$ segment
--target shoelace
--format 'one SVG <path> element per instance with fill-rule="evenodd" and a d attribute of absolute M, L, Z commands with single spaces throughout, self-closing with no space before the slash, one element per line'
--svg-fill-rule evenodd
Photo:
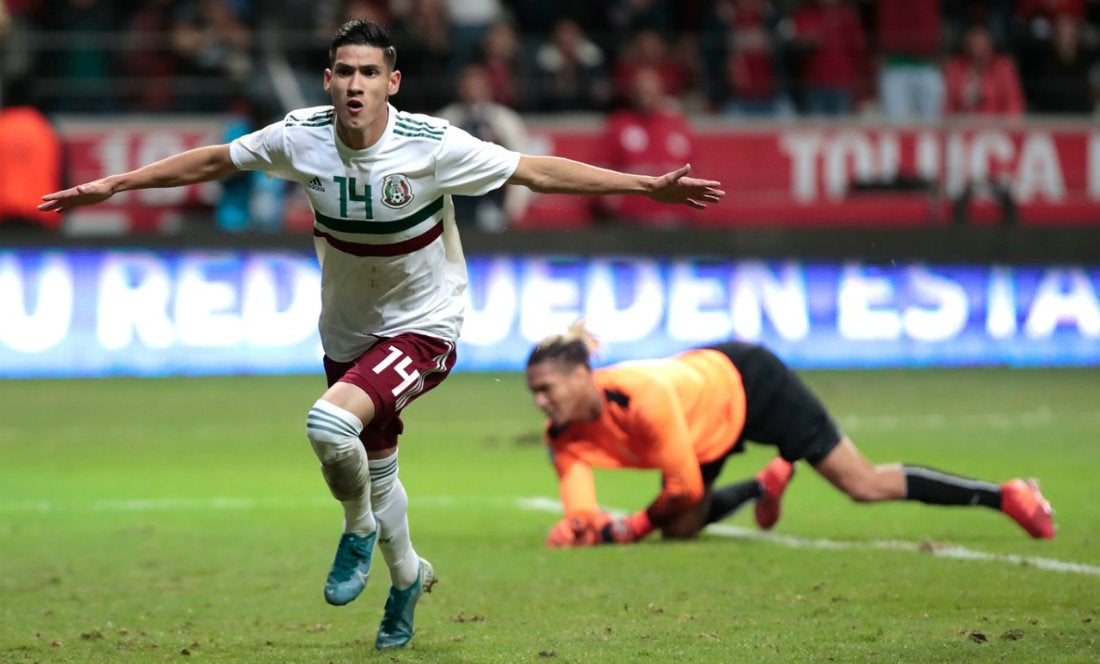
<path fill-rule="evenodd" d="M 340 581 L 345 581 L 351 579 L 357 568 L 360 558 L 359 552 L 356 549 L 355 544 L 350 538 L 345 536 L 338 547 L 337 553 L 332 568 L 332 574 Z"/>
<path fill-rule="evenodd" d="M 384 615 L 381 627 L 382 631 L 390 632 L 402 626 L 404 609 L 408 598 L 412 594 L 391 593 L 385 606 Z"/>

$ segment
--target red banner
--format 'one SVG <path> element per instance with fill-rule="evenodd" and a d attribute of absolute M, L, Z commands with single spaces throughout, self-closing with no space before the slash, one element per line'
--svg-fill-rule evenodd
<path fill-rule="evenodd" d="M 935 128 L 803 123 L 744 127 L 727 124 L 701 126 L 693 175 L 721 180 L 727 196 L 723 203 L 691 217 L 687 223 L 698 227 L 745 226 L 917 226 L 949 222 L 953 202 L 971 185 L 974 197 L 966 210 L 972 223 L 1000 223 L 1002 211 L 990 181 L 1010 192 L 1022 225 L 1079 225 L 1100 223 L 1100 130 L 1089 124 L 1030 123 L 1011 125 L 969 125 Z M 160 121 L 115 120 L 61 123 L 70 185 L 130 169 L 189 148 L 223 141 L 223 124 L 216 120 L 178 118 Z M 71 230 L 107 232 L 172 231 L 190 210 L 208 213 L 218 196 L 219 185 L 212 183 L 187 188 L 125 192 L 101 205 L 73 213 L 67 222 Z M 599 123 L 564 126 L 534 123 L 529 128 L 534 142 L 529 152 L 561 155 L 599 163 Z M 578 227 L 593 223 L 589 198 L 557 195 L 534 195 L 522 227 Z M 924 189 L 898 186 L 923 179 L 935 184 Z"/>
<path fill-rule="evenodd" d="M 223 121 L 189 117 L 166 120 L 112 120 L 62 121 L 58 127 L 65 147 L 66 181 L 68 186 L 131 170 L 188 149 L 224 142 L 225 125 Z M 178 229 L 188 212 L 200 211 L 208 216 L 220 193 L 220 184 L 207 184 L 176 188 L 139 190 L 117 194 L 100 205 L 75 211 L 66 215 L 66 230 L 76 233 L 123 233 L 137 231 L 172 232 Z"/>
<path fill-rule="evenodd" d="M 1010 126 L 961 126 L 957 128 L 934 128 L 801 124 L 744 128 L 729 126 L 700 128 L 698 155 L 693 166 L 694 175 L 721 180 L 727 196 L 724 202 L 691 218 L 692 226 L 922 225 L 946 222 L 952 213 L 951 205 L 970 185 L 973 193 L 966 215 L 975 223 L 999 222 L 1002 211 L 990 183 L 1005 187 L 1018 209 L 1020 223 L 1042 225 L 1100 224 L 1100 130 L 1089 124 L 1029 124 Z M 599 163 L 598 129 L 533 128 L 538 150 Z M 554 195 L 536 197 L 528 213 L 529 226 L 575 225 L 589 219 L 586 200 Z M 931 185 L 919 190 L 912 185 L 920 179 Z"/>

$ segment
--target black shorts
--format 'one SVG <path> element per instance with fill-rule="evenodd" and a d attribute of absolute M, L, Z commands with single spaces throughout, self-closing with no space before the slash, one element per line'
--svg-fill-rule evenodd
<path fill-rule="evenodd" d="M 741 342 L 726 342 L 705 347 L 721 352 L 729 358 L 741 375 L 746 397 L 746 418 L 741 438 L 731 452 L 741 451 L 744 441 L 777 446 L 780 456 L 791 462 L 802 459 L 812 464 L 820 462 L 834 449 L 843 435 L 820 401 L 790 368 L 771 351 L 760 345 Z M 705 482 L 709 474 L 712 482 L 721 470 L 723 459 L 702 466 Z"/>

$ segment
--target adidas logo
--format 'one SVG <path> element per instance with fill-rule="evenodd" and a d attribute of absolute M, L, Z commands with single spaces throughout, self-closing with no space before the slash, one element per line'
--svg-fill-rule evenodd
<path fill-rule="evenodd" d="M 319 178 L 315 176 L 306 185 L 309 189 L 320 192 L 325 192 L 325 188 Z"/>

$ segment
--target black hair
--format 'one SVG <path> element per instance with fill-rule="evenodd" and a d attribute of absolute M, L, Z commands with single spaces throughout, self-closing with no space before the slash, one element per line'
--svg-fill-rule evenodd
<path fill-rule="evenodd" d="M 545 362 L 557 362 L 568 368 L 583 364 L 586 368 L 591 368 L 590 354 L 599 347 L 599 342 L 593 335 L 584 328 L 584 319 L 572 324 L 566 333 L 553 335 L 543 340 L 533 348 L 525 365 L 528 367 Z"/>
<path fill-rule="evenodd" d="M 397 52 L 387 29 L 383 26 L 375 22 L 363 19 L 357 19 L 346 22 L 338 28 L 330 45 L 329 54 L 329 60 L 330 68 L 335 62 L 336 52 L 340 46 L 351 45 L 373 46 L 382 50 L 384 62 L 392 72 L 396 67 Z"/>

